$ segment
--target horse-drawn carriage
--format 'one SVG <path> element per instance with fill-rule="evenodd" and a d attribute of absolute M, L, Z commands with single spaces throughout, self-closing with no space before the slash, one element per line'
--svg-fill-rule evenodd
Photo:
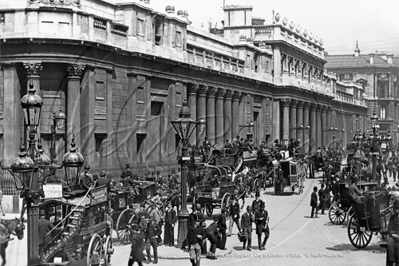
<path fill-rule="evenodd" d="M 304 178 L 303 171 L 300 164 L 295 160 L 293 158 L 289 157 L 290 158 L 273 161 L 274 167 L 275 174 L 274 172 L 275 179 L 274 184 L 274 190 L 276 195 L 279 195 L 284 192 L 285 187 L 289 187 L 291 192 L 294 192 L 297 188 L 300 195 L 303 191 L 303 180 Z"/>
<path fill-rule="evenodd" d="M 106 186 L 99 186 L 101 187 L 91 189 L 84 195 L 79 195 L 71 197 L 63 197 L 61 193 L 59 198 L 45 198 L 39 205 L 39 209 L 41 214 L 46 216 L 49 221 L 53 223 L 54 227 L 44 238 L 43 245 L 39 246 L 41 262 L 45 263 L 73 261 L 86 259 L 86 265 L 109 265 L 111 256 L 113 250 L 111 233 L 112 229 L 108 216 L 108 190 Z"/>
<path fill-rule="evenodd" d="M 336 200 L 329 208 L 329 218 L 331 222 L 336 225 L 340 225 L 345 221 L 346 217 L 352 215 L 354 211 L 351 211 L 351 207 L 352 207 L 348 192 L 348 188 L 350 184 L 347 182 L 341 182 L 338 186 L 338 191 L 336 191 L 337 195 L 335 196 Z M 357 185 L 360 190 L 367 191 L 372 191 L 376 189 L 379 183 L 375 182 L 359 182 Z"/>

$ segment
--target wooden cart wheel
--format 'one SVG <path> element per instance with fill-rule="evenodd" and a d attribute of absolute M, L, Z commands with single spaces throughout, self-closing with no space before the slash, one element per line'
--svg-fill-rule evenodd
<path fill-rule="evenodd" d="M 208 217 L 211 217 L 213 213 L 213 206 L 211 202 L 205 204 L 206 212 Z"/>
<path fill-rule="evenodd" d="M 112 236 L 107 236 L 105 244 L 105 257 L 106 265 L 110 265 L 111 257 L 111 256 L 114 252 L 113 247 Z"/>
<path fill-rule="evenodd" d="M 346 216 L 346 212 L 341 208 L 341 204 L 337 202 L 335 202 L 330 206 L 329 211 L 329 218 L 332 224 L 338 225 L 342 224 L 345 220 Z"/>
<path fill-rule="evenodd" d="M 372 232 L 364 227 L 359 227 L 355 215 L 352 215 L 350 218 L 348 228 L 348 236 L 351 243 L 351 244 L 357 248 L 365 248 L 370 243 L 372 236 Z"/>
<path fill-rule="evenodd" d="M 130 243 L 130 239 L 131 233 L 130 229 L 127 225 L 131 224 L 135 216 L 134 210 L 132 209 L 124 209 L 120 214 L 117 220 L 116 226 L 116 230 L 118 238 L 121 244 L 125 245 L 126 244 Z"/>
<path fill-rule="evenodd" d="M 103 245 L 101 237 L 96 233 L 95 232 L 90 241 L 87 252 L 87 266 L 98 265 L 100 265 L 101 257 L 103 253 Z"/>
<path fill-rule="evenodd" d="M 347 226 L 349 226 L 349 223 L 350 217 L 354 215 L 354 212 L 352 207 L 351 207 L 346 211 L 347 219 Z"/>
<path fill-rule="evenodd" d="M 230 193 L 225 193 L 223 197 L 221 203 L 221 209 L 225 208 L 227 211 L 229 204 L 230 206 L 231 197 Z M 226 211 L 226 216 L 229 216 L 229 212 Z"/>

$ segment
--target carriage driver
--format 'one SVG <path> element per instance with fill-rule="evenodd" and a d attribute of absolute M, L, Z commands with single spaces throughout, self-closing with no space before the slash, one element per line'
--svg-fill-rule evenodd
<path fill-rule="evenodd" d="M 389 237 L 387 241 L 387 258 L 386 256 L 388 266 L 398 265 L 399 265 L 399 199 L 394 200 L 393 208 L 393 212 L 390 218 L 389 224 L 388 227 L 388 231 Z"/>
<path fill-rule="evenodd" d="M 349 198 L 352 202 L 353 209 L 354 209 L 357 220 L 361 223 L 361 219 L 364 218 L 364 203 L 361 197 L 364 194 L 359 189 L 357 186 L 357 177 L 353 177 L 351 181 L 351 185 L 349 186 L 348 191 Z"/>

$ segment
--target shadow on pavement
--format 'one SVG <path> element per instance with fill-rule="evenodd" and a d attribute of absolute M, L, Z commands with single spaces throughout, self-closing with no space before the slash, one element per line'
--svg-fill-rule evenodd
<path fill-rule="evenodd" d="M 361 249 L 359 249 L 355 247 L 351 244 L 350 243 L 346 243 L 344 244 L 339 244 L 332 247 L 326 247 L 327 250 L 336 251 L 369 251 L 374 253 L 374 251 L 381 250 L 383 249 L 377 244 L 373 244 Z"/>
<path fill-rule="evenodd" d="M 271 192 L 266 192 L 262 193 L 265 195 L 278 196 L 287 196 L 296 195 L 296 193 L 294 192 L 282 192 L 281 194 L 277 195 L 276 195 L 274 191 L 269 191 Z"/>

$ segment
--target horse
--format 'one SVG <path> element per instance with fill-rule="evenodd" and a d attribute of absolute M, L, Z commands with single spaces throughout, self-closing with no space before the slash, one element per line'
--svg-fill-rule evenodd
<path fill-rule="evenodd" d="M 6 249 L 8 246 L 9 241 L 13 240 L 10 235 L 16 235 L 19 240 L 22 240 L 24 235 L 24 231 L 25 227 L 23 217 L 22 219 L 14 218 L 15 219 L 8 220 L 4 220 L 4 219 L 0 221 L 0 254 L 2 258 L 2 262 L 1 266 L 5 266 L 6 264 Z"/>

